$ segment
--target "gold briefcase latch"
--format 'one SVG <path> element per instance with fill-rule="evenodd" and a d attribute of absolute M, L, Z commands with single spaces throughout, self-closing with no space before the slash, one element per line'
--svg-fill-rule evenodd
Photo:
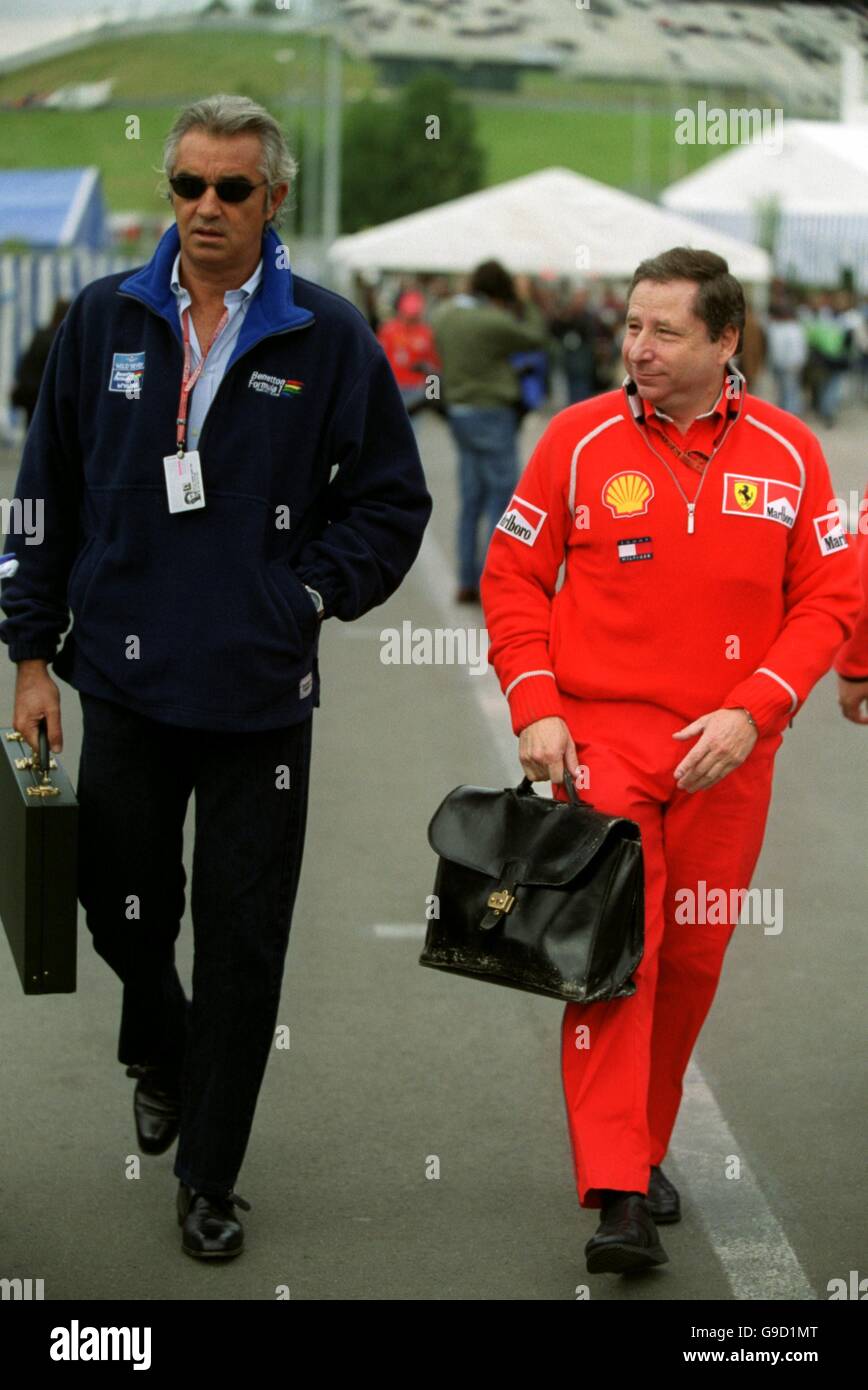
<path fill-rule="evenodd" d="M 506 914 L 510 912 L 515 902 L 515 896 L 506 889 L 500 889 L 491 893 L 487 901 L 487 906 L 493 911 L 498 914 Z"/>

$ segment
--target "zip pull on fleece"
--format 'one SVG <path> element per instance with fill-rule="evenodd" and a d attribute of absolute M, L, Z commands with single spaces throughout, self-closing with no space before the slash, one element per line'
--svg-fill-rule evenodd
<path fill-rule="evenodd" d="M 695 501 L 687 503 L 688 516 L 687 529 L 687 534 L 693 534 L 695 529 L 695 519 L 694 515 L 695 505 Z"/>

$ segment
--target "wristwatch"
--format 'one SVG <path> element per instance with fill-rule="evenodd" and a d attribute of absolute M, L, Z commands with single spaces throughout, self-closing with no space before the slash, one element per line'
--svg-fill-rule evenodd
<path fill-rule="evenodd" d="M 309 586 L 305 585 L 305 587 L 310 596 L 316 610 L 317 616 L 321 622 L 324 617 L 324 602 L 319 592 Z"/>

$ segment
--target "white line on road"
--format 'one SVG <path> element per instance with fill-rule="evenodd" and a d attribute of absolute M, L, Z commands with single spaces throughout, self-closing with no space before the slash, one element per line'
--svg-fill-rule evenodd
<path fill-rule="evenodd" d="M 736 1300 L 771 1299 L 816 1301 L 817 1296 L 755 1178 L 743 1165 L 739 1180 L 728 1180 L 722 1175 L 725 1157 L 739 1154 L 739 1147 L 697 1063 L 692 1059 L 684 1080 L 684 1098 L 669 1151 L 679 1170 L 688 1176 L 692 1210 L 706 1231 Z M 517 785 L 522 775 L 506 704 L 493 670 L 472 678 L 465 667 L 471 690 L 488 725 L 511 781 Z M 456 607 L 450 597 L 453 584 L 453 565 L 428 528 L 416 565 L 429 597 L 451 619 Z"/>

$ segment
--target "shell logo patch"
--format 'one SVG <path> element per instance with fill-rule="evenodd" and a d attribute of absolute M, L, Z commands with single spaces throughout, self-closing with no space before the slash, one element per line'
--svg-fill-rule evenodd
<path fill-rule="evenodd" d="M 628 517 L 645 514 L 654 495 L 654 488 L 649 478 L 640 472 L 626 471 L 612 476 L 602 488 L 602 500 L 615 518 Z"/>
<path fill-rule="evenodd" d="M 797 485 L 774 479 L 739 475 L 726 473 L 724 477 L 724 495 L 722 511 L 729 514 L 751 516 L 772 520 L 789 529 L 793 528 L 799 508 L 802 489 Z"/>

